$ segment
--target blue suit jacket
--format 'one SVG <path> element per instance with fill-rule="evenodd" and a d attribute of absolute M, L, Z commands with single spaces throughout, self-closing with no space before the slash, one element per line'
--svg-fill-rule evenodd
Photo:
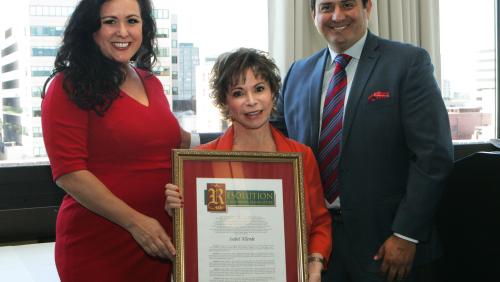
<path fill-rule="evenodd" d="M 428 53 L 423 49 L 382 39 L 368 32 L 367 37 L 353 81 L 345 111 L 339 180 L 344 224 L 353 243 L 352 249 L 359 262 L 369 270 L 378 271 L 379 265 L 372 258 L 384 241 L 394 232 L 419 240 L 415 263 L 427 262 L 439 255 L 440 251 L 433 223 L 433 217 L 444 187 L 444 182 L 453 165 L 453 151 L 448 116 L 437 84 L 433 75 L 433 68 Z M 330 52 L 326 48 L 317 53 L 292 65 L 284 81 L 282 91 L 278 100 L 278 109 L 273 124 L 287 133 L 289 137 L 310 146 L 317 154 L 320 114 L 321 92 L 325 66 Z M 369 97 L 377 91 L 388 92 L 389 98 L 370 101 Z"/>

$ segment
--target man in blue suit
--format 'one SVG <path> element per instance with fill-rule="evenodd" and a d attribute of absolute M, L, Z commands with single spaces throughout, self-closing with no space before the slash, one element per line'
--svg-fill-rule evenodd
<path fill-rule="evenodd" d="M 350 60 L 345 68 L 346 79 L 341 130 L 340 155 L 336 164 L 339 195 L 333 203 L 327 202 L 333 218 L 333 251 L 322 280 L 338 282 L 349 281 L 390 281 L 394 280 L 415 281 L 420 267 L 429 263 L 441 255 L 434 222 L 434 214 L 442 193 L 445 180 L 453 165 L 453 151 L 448 116 L 433 73 L 433 68 L 428 53 L 421 48 L 382 39 L 370 33 L 367 27 L 372 5 L 372 0 L 311 0 L 310 6 L 315 26 L 328 43 L 328 47 L 309 57 L 294 63 L 285 78 L 274 125 L 287 132 L 288 136 L 312 147 L 319 160 L 319 143 L 325 99 L 335 65 L 334 58 L 339 54 L 349 55 Z"/>

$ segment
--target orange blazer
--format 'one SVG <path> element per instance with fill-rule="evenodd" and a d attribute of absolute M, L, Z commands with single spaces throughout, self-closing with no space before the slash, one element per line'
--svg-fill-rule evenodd
<path fill-rule="evenodd" d="M 307 146 L 292 140 L 286 137 L 280 132 L 271 126 L 272 133 L 278 152 L 301 152 L 303 157 L 304 179 L 304 189 L 306 213 L 305 211 L 308 239 L 308 253 L 320 253 L 327 261 L 330 256 L 332 246 L 331 227 L 331 217 L 325 206 L 323 191 L 317 162 L 311 149 Z M 207 150 L 228 151 L 232 151 L 234 131 L 232 125 L 222 136 L 206 144 L 199 145 L 198 149 Z"/>

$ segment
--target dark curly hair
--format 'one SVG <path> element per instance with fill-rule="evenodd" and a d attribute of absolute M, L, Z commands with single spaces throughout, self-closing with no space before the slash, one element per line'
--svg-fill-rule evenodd
<path fill-rule="evenodd" d="M 63 35 L 62 45 L 59 49 L 55 59 L 53 72 L 45 82 L 43 89 L 43 98 L 48 82 L 59 72 L 64 74 L 63 86 L 70 99 L 81 109 L 94 111 L 101 116 L 110 108 L 114 100 L 118 98 L 120 92 L 119 87 L 124 81 L 126 76 L 122 64 L 104 56 L 99 47 L 94 41 L 93 34 L 99 30 L 101 26 L 100 14 L 101 6 L 108 0 L 81 0 L 70 17 Z M 142 21 L 142 34 L 143 38 L 141 46 L 131 59 L 137 67 L 152 72 L 152 67 L 157 59 L 154 51 L 156 47 L 156 25 L 153 15 L 153 10 L 150 0 L 138 0 Z"/>
<path fill-rule="evenodd" d="M 281 86 L 281 79 L 279 70 L 271 57 L 265 52 L 249 48 L 240 48 L 234 51 L 222 54 L 218 57 L 211 71 L 210 78 L 210 87 L 212 91 L 209 96 L 213 99 L 215 105 L 226 119 L 230 119 L 227 107 L 226 96 L 231 87 L 239 83 L 246 73 L 247 69 L 252 69 L 256 77 L 260 77 L 269 83 L 273 97 L 273 103 L 275 106 Z"/>

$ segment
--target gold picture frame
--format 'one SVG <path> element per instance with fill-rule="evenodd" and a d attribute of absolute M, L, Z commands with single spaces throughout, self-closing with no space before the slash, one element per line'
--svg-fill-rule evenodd
<path fill-rule="evenodd" d="M 273 281 L 307 281 L 307 243 L 305 214 L 302 155 L 298 153 L 263 152 L 208 151 L 202 150 L 178 149 L 173 151 L 173 181 L 183 193 L 184 207 L 174 211 L 174 240 L 177 252 L 174 264 L 174 281 L 183 282 L 198 282 L 220 277 L 230 278 L 236 274 L 255 278 L 262 275 Z"/>

